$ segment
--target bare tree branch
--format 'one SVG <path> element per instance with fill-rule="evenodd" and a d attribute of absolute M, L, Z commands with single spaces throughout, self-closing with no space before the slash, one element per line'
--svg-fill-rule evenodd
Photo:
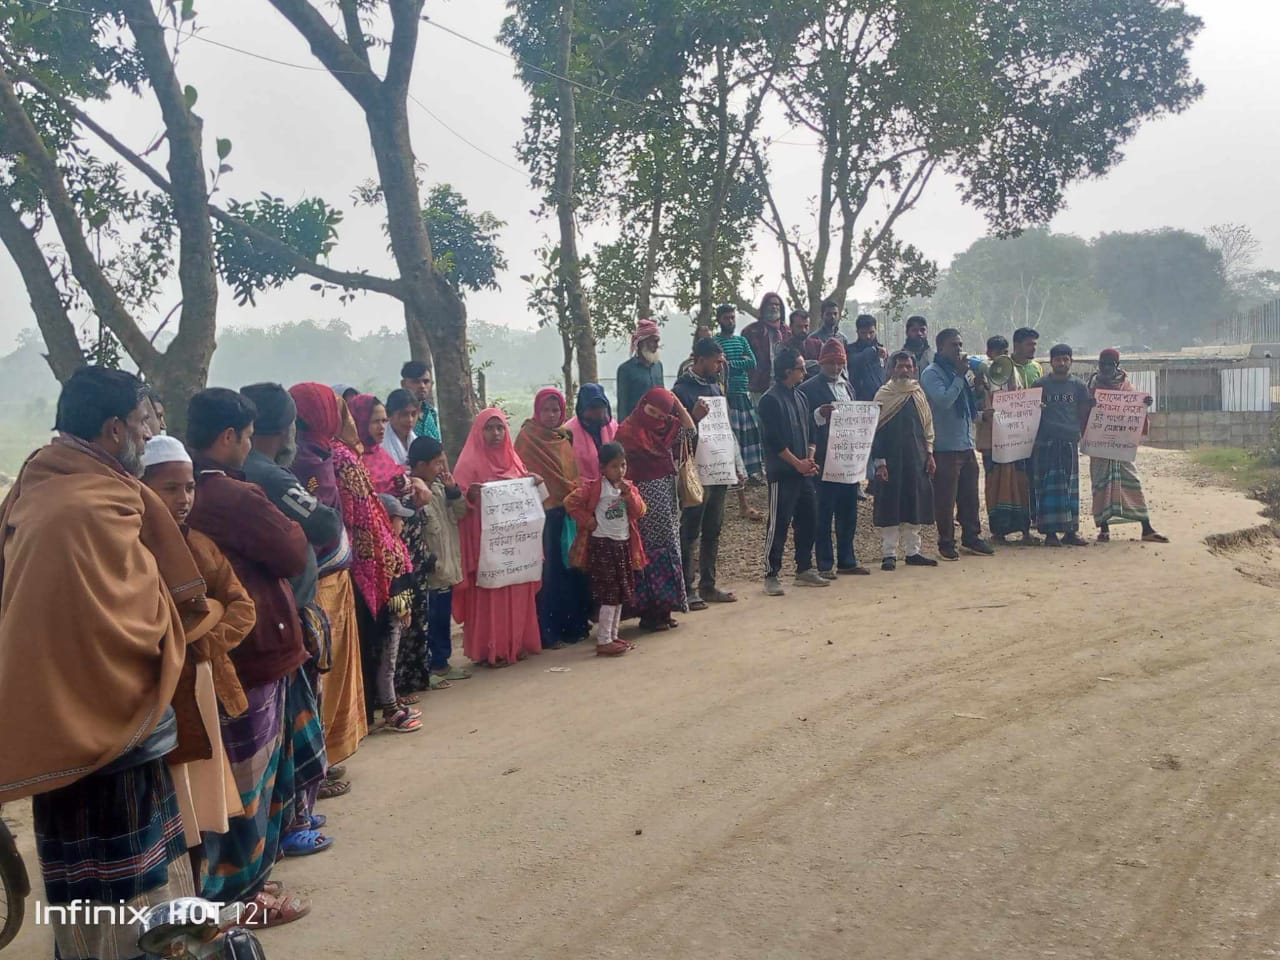
<path fill-rule="evenodd" d="M 352 47 L 336 33 L 325 18 L 306 0 L 268 0 L 272 5 L 290 22 L 307 41 L 313 54 L 345 90 L 366 110 L 376 109 L 382 83 Z"/>
<path fill-rule="evenodd" d="M 60 170 L 18 98 L 8 72 L 0 71 L 0 115 L 4 116 L 7 137 L 12 146 L 23 155 L 38 183 L 64 245 L 75 276 L 88 295 L 96 313 L 140 367 L 150 367 L 160 355 L 130 314 L 94 256 L 82 231 L 79 213 L 69 195 Z"/>
<path fill-rule="evenodd" d="M 357 0 L 339 0 L 339 5 L 343 18 L 346 41 L 356 56 L 362 61 L 365 66 L 370 66 L 370 60 L 368 54 L 368 44 L 361 23 Z"/>
<path fill-rule="evenodd" d="M 0 203 L 0 238 L 9 252 L 24 282 L 37 323 L 48 352 L 46 359 L 56 378 L 62 383 L 85 362 L 76 332 L 48 263 L 32 231 L 6 200 Z"/>
<path fill-rule="evenodd" d="M 389 0 L 393 25 L 385 85 L 390 96 L 400 100 L 408 89 L 413 67 L 420 21 L 424 0 Z"/>

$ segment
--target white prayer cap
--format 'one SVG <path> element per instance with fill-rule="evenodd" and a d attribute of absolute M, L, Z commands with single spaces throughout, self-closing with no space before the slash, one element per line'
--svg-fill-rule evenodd
<path fill-rule="evenodd" d="M 144 469 L 165 463 L 176 462 L 192 463 L 191 458 L 183 444 L 177 438 L 165 435 L 153 437 L 147 441 L 143 454 L 142 461 Z"/>

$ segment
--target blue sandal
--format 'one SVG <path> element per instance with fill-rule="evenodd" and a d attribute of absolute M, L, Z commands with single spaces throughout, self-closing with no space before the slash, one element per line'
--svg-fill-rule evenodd
<path fill-rule="evenodd" d="M 309 829 L 315 831 L 322 829 L 327 824 L 327 817 L 324 815 L 311 815 L 309 819 Z"/>
<path fill-rule="evenodd" d="M 280 846 L 282 854 L 287 857 L 293 857 L 313 855 L 332 846 L 333 840 L 312 829 L 304 829 L 289 834 L 282 838 Z"/>

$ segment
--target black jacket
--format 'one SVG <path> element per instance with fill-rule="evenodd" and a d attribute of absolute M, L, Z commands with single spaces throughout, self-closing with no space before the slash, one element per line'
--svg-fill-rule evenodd
<path fill-rule="evenodd" d="M 672 391 L 691 416 L 698 400 L 704 398 L 719 397 L 724 395 L 719 383 L 703 383 L 696 379 L 691 372 L 685 372 L 672 387 Z M 697 442 L 696 436 L 692 442 L 694 450 Z"/>
<path fill-rule="evenodd" d="M 810 413 L 809 428 L 811 438 L 817 447 L 816 460 L 820 467 L 825 463 L 830 429 L 830 420 L 820 426 L 812 419 L 813 412 L 826 404 L 835 402 L 830 385 L 824 376 L 820 374 L 805 381 L 798 390 L 805 399 Z M 850 395 L 845 399 L 854 400 L 854 396 Z"/>
<path fill-rule="evenodd" d="M 878 351 L 878 342 L 857 341 L 849 347 L 847 376 L 854 389 L 856 399 L 860 401 L 872 401 L 886 380 L 885 362 L 880 359 Z"/>
<path fill-rule="evenodd" d="M 776 383 L 760 400 L 758 407 L 767 476 L 770 482 L 777 482 L 786 478 L 799 476 L 798 472 L 781 458 L 781 453 L 788 448 L 797 459 L 807 459 L 810 434 L 811 412 L 806 399 L 799 389 Z"/>

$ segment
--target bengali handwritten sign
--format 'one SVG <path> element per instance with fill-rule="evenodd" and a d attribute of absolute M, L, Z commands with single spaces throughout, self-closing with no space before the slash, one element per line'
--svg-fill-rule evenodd
<path fill-rule="evenodd" d="M 706 401 L 711 411 L 698 423 L 698 439 L 695 455 L 695 461 L 701 482 L 705 486 L 722 486 L 737 484 L 734 439 L 728 414 L 727 403 L 725 397 L 707 397 Z"/>
<path fill-rule="evenodd" d="M 871 448 L 878 424 L 880 403 L 876 402 L 855 401 L 837 403 L 832 414 L 826 457 L 821 479 L 826 482 L 854 484 L 866 481 Z"/>
<path fill-rule="evenodd" d="M 531 477 L 483 484 L 481 490 L 481 540 L 476 583 L 479 587 L 493 589 L 541 580 L 543 560 L 542 539 L 545 515 L 538 489 Z"/>
<path fill-rule="evenodd" d="M 1033 452 L 1042 412 L 1042 391 L 1039 387 L 1023 390 L 1001 390 L 993 393 L 992 449 L 994 462 L 1002 464 L 1011 463 L 1030 458 Z"/>
<path fill-rule="evenodd" d="M 1147 417 L 1147 402 L 1149 394 L 1142 392 L 1098 389 L 1095 393 L 1095 405 L 1092 410 L 1081 443 L 1081 451 L 1089 456 L 1132 462 L 1136 459 L 1136 454 Z"/>

